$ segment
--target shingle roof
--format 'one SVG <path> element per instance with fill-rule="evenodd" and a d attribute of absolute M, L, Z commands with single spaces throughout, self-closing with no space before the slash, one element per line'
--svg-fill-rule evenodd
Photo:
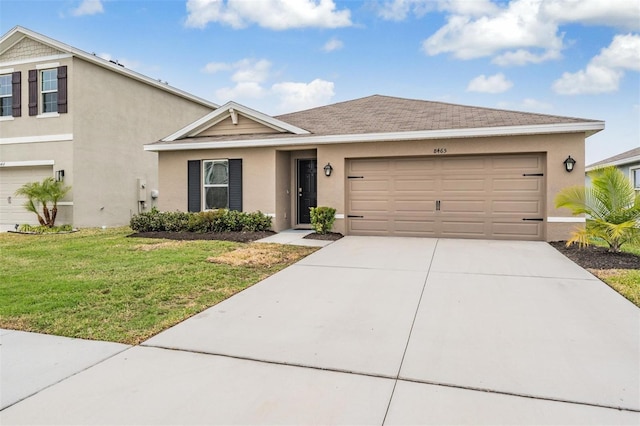
<path fill-rule="evenodd" d="M 640 157 L 640 147 L 630 150 L 602 160 L 592 164 L 588 165 L 587 168 L 593 168 L 610 164 L 614 163 L 618 165 L 628 163 L 624 160 L 630 160 L 627 162 L 633 162 L 638 161 L 638 157 Z"/>
<path fill-rule="evenodd" d="M 407 99 L 378 95 L 363 98 L 278 116 L 276 118 L 307 130 L 316 135 L 355 134 L 455 129 L 498 127 L 590 122 L 594 120 L 494 109 L 420 100 Z"/>

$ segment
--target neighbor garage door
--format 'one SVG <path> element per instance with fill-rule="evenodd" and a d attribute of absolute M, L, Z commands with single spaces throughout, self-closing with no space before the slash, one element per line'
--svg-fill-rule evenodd
<path fill-rule="evenodd" d="M 544 156 L 540 154 L 521 155 L 406 158 L 357 159 L 348 160 L 347 195 L 347 232 L 351 235 L 380 235 L 504 239 L 539 240 L 544 239 Z"/>
<path fill-rule="evenodd" d="M 47 177 L 52 177 L 53 173 L 52 166 L 37 166 L 35 167 L 0 167 L 0 230 L 12 229 L 17 224 L 38 224 L 36 215 L 27 211 L 24 207 L 25 197 L 15 195 L 15 191 L 24 184 L 28 182 L 41 181 Z"/>

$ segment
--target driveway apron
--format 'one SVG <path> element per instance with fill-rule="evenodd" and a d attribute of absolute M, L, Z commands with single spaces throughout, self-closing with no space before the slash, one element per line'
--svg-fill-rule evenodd
<path fill-rule="evenodd" d="M 640 310 L 545 243 L 373 237 L 345 237 L 290 267 L 135 347 L 120 353 L 0 412 L 1 424 L 387 424 L 640 424 Z"/>

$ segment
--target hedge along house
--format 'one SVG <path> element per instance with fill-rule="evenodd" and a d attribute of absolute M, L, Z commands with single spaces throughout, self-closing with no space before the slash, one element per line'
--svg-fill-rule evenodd
<path fill-rule="evenodd" d="M 36 216 L 23 208 L 25 198 L 15 196 L 15 190 L 27 182 L 40 181 L 46 177 L 53 177 L 72 187 L 72 191 L 60 202 L 57 224 L 72 224 L 79 227 L 127 225 L 132 214 L 150 209 L 155 202 L 153 189 L 157 189 L 157 154 L 143 151 L 144 142 L 158 139 L 214 110 L 215 104 L 128 69 L 114 61 L 109 61 L 21 27 L 16 27 L 0 38 L 0 230 L 13 229 L 16 224 L 37 224 Z"/>
<path fill-rule="evenodd" d="M 160 210 L 196 211 L 225 207 L 247 211 L 259 210 L 274 217 L 274 231 L 310 226 L 309 207 L 319 205 L 337 208 L 335 231 L 350 235 L 379 235 L 532 240 L 560 240 L 568 237 L 572 229 L 585 219 L 572 217 L 570 211 L 554 209 L 554 196 L 562 188 L 583 183 L 585 138 L 603 129 L 604 123 L 599 121 L 396 98 L 377 95 L 298 112 L 272 117 L 231 102 L 160 141 L 144 146 L 147 151 L 159 152 Z M 566 171 L 572 161 L 573 171 Z"/>

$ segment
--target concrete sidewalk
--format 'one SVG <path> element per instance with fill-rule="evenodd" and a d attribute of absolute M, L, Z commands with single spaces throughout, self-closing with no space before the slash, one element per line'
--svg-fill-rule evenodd
<path fill-rule="evenodd" d="M 583 269 L 579 268 L 546 243 L 402 238 L 345 237 L 256 285 L 131 349 L 113 348 L 112 356 L 0 411 L 0 424 L 541 424 L 640 424 L 640 310 Z M 2 352 L 8 350 L 3 335 Z"/>

